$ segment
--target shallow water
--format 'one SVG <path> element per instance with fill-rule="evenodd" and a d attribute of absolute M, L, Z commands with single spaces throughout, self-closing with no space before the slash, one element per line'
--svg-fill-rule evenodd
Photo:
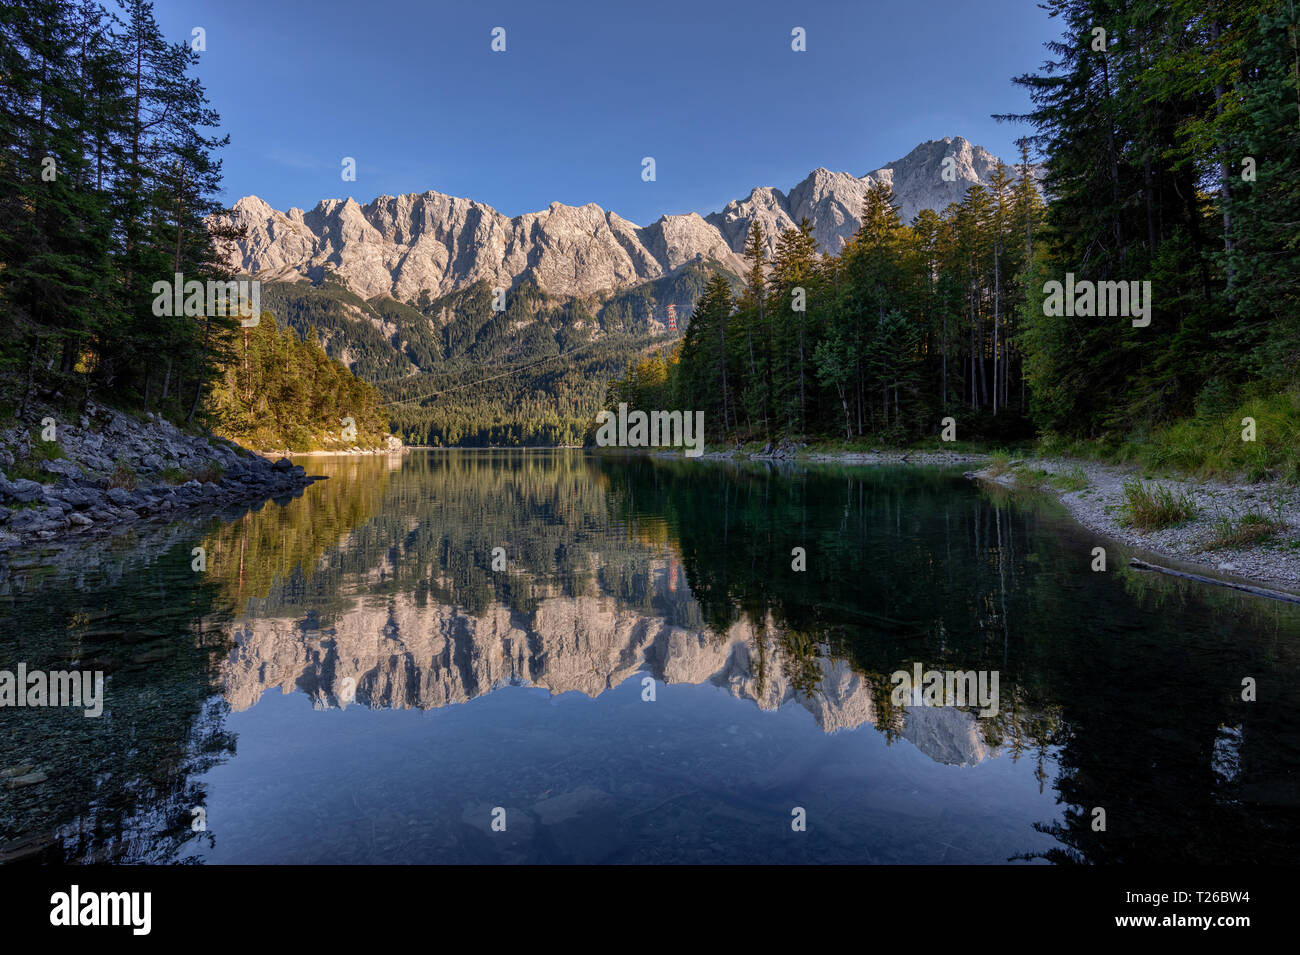
<path fill-rule="evenodd" d="M 108 675 L 104 716 L 92 720 L 69 708 L 0 708 L 0 769 L 46 780 L 0 791 L 0 858 L 53 861 L 354 862 L 845 862 L 905 863 L 1291 861 L 1298 824 L 1300 607 L 1125 569 L 1120 547 L 1096 540 L 1047 501 L 979 487 L 951 471 L 919 468 L 785 468 L 556 452 L 419 452 L 401 457 L 306 459 L 309 472 L 331 475 L 292 500 L 124 534 L 107 543 L 20 558 L 2 571 L 0 669 L 101 669 Z M 997 713 L 896 699 L 890 675 L 921 668 L 998 674 Z M 1091 572 L 1093 546 L 1107 544 L 1109 571 Z M 1242 701 L 1244 678 L 1258 681 L 1258 700 Z M 196 546 L 206 548 L 206 571 L 190 569 Z M 806 552 L 806 571 L 792 570 L 794 547 Z"/>

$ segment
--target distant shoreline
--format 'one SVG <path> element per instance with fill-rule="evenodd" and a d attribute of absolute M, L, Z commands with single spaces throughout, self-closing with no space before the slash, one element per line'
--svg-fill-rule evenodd
<path fill-rule="evenodd" d="M 335 456 L 348 457 L 374 455 L 398 455 L 414 449 L 404 445 L 400 447 L 352 450 L 272 451 L 255 451 L 254 453 L 264 458 L 295 457 L 331 457 Z"/>
<path fill-rule="evenodd" d="M 968 478 L 1022 491 L 1048 494 L 1060 502 L 1075 522 L 1089 530 L 1149 554 L 1211 570 L 1217 574 L 1292 592 L 1300 592 L 1300 542 L 1295 535 L 1300 526 L 1300 489 L 1278 481 L 1254 484 L 1243 480 L 1213 481 L 1181 476 L 1165 476 L 1142 480 L 1147 486 L 1160 485 L 1194 500 L 1197 510 L 1195 517 L 1173 527 L 1139 529 L 1120 523 L 1125 484 L 1143 477 L 1141 468 L 1077 459 L 1028 455 L 1010 463 L 1006 471 L 994 471 L 990 453 L 973 451 L 873 449 L 865 452 L 808 449 L 785 443 L 756 451 L 739 448 L 708 450 L 696 460 L 715 462 L 760 462 L 776 465 L 922 466 L 935 467 L 976 464 L 979 469 L 965 472 Z M 1284 524 L 1273 539 L 1231 547 L 1209 549 L 1222 519 L 1235 520 L 1252 513 L 1263 513 L 1279 518 Z M 681 449 L 617 448 L 601 450 L 684 459 Z M 1052 483 L 1052 476 L 1080 476 L 1087 484 L 1076 489 Z"/>

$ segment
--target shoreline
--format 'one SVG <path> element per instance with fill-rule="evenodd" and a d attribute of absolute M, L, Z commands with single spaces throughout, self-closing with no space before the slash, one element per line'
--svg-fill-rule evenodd
<path fill-rule="evenodd" d="M 133 524 L 187 516 L 188 512 L 264 501 L 297 494 L 323 476 L 310 476 L 290 458 L 403 455 L 414 450 L 488 450 L 397 446 L 302 452 L 252 451 L 212 435 L 189 435 L 153 413 L 138 418 L 112 409 L 90 407 L 77 424 L 59 425 L 60 456 L 41 460 L 24 427 L 0 435 L 0 556 L 58 542 L 97 539 Z M 760 449 L 718 448 L 686 460 L 791 466 L 808 465 L 967 467 L 965 477 L 1009 489 L 1047 494 L 1060 502 L 1071 518 L 1082 527 L 1151 556 L 1292 593 L 1300 593 L 1300 488 L 1276 481 L 1253 484 L 1170 476 L 1144 480 L 1137 466 L 1112 465 L 1083 459 L 1027 456 L 1006 462 L 994 472 L 989 452 L 970 451 L 873 449 L 866 451 L 809 450 L 806 445 L 785 442 Z M 1136 480 L 1186 496 L 1195 506 L 1195 516 L 1175 526 L 1139 530 L 1120 522 L 1125 483 Z M 1247 514 L 1261 514 L 1281 523 L 1271 538 L 1233 547 L 1210 548 L 1217 530 Z M 16 460 L 45 474 L 41 481 L 7 476 Z M 682 449 L 620 449 L 616 452 L 682 459 Z M 125 488 L 110 471 L 111 462 L 131 465 L 131 479 Z M 514 450 L 563 450 L 549 447 Z"/>
<path fill-rule="evenodd" d="M 1062 504 L 1077 523 L 1122 544 L 1194 567 L 1292 593 L 1300 593 L 1300 488 L 1276 481 L 1253 484 L 1168 476 L 1143 480 L 1140 468 L 1105 464 L 1086 460 L 1030 457 L 1012 462 L 1018 467 L 1086 479 L 1086 486 L 1072 490 L 1053 486 L 1045 476 L 1027 485 L 1022 480 L 1023 470 L 992 474 L 987 468 L 967 473 L 968 477 L 1012 489 L 1032 490 L 1051 495 Z M 1196 515 L 1178 525 L 1140 530 L 1121 522 L 1120 509 L 1125 499 L 1124 484 L 1138 479 L 1147 488 L 1162 487 L 1189 498 L 1196 504 Z M 1280 518 L 1284 526 L 1270 539 L 1234 547 L 1210 548 L 1220 519 L 1233 520 L 1252 512 Z"/>
<path fill-rule="evenodd" d="M 297 451 L 253 451 L 252 453 L 267 460 L 283 457 L 287 458 L 308 457 L 347 457 L 385 455 L 400 455 L 416 449 L 405 446 L 395 448 L 384 448 L 353 450 L 318 450 L 301 452 Z"/>
<path fill-rule="evenodd" d="M 66 410 L 38 406 L 23 420 L 0 433 L 0 557 L 7 558 L 52 545 L 101 539 L 131 527 L 187 515 L 191 511 L 255 504 L 297 494 L 324 476 L 308 476 L 304 468 L 283 457 L 273 461 L 215 435 L 186 433 L 158 414 L 133 415 L 89 402 L 70 420 Z M 42 439 L 42 420 L 53 423 L 54 438 Z"/>
<path fill-rule="evenodd" d="M 965 472 L 968 478 L 992 483 L 1008 489 L 1045 494 L 1060 502 L 1072 519 L 1082 527 L 1148 555 L 1293 595 L 1300 593 L 1300 487 L 1274 481 L 1254 484 L 1172 476 L 1144 479 L 1138 466 L 1113 465 L 1082 459 L 1028 456 L 1010 461 L 1007 471 L 994 475 L 989 469 L 990 453 L 969 451 L 809 451 L 798 445 L 787 444 L 755 452 L 739 449 L 707 451 L 696 460 L 735 462 L 755 461 L 784 465 L 804 464 L 952 466 L 978 464 L 978 469 Z M 1159 486 L 1190 497 L 1196 505 L 1196 516 L 1176 526 L 1146 529 L 1133 528 L 1120 521 L 1120 509 L 1125 499 L 1124 484 L 1138 479 L 1148 488 Z M 1220 518 L 1237 519 L 1247 513 L 1262 513 L 1281 520 L 1283 525 L 1271 539 L 1233 547 L 1208 549 Z M 1053 485 L 1046 475 L 1033 475 L 1031 470 L 1086 479 L 1086 486 L 1071 490 Z M 656 455 L 681 457 L 679 450 Z"/>

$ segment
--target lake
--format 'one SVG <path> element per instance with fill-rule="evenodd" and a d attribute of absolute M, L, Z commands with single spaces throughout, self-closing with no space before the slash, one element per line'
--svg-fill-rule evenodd
<path fill-rule="evenodd" d="M 562 451 L 414 451 L 403 456 L 301 459 L 309 472 L 329 475 L 295 497 L 164 525 L 148 524 L 102 542 L 16 557 L 0 571 L 0 669 L 101 670 L 106 676 L 102 717 L 66 707 L 0 707 L 0 859 L 67 861 L 246 863 L 1087 863 L 1290 862 L 1300 834 L 1300 606 L 1129 569 L 1120 545 L 1097 540 L 1048 499 L 978 485 L 950 469 L 745 464 Z M 920 671 L 996 677 L 996 707 L 904 693 L 893 675 Z M 1108 570 L 1090 569 L 1099 543 L 1108 547 Z M 1243 679 L 1256 681 L 1256 700 L 1243 700 Z"/>

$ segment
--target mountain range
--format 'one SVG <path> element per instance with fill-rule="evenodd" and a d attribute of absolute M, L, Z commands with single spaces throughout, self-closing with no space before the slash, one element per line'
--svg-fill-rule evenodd
<path fill-rule="evenodd" d="M 542 211 L 510 218 L 483 203 L 433 192 L 378 197 L 362 206 L 354 198 L 321 200 L 312 210 L 277 211 L 255 195 L 241 198 L 225 221 L 245 228 L 245 237 L 230 247 L 227 260 L 234 269 L 273 281 L 321 281 L 328 273 L 361 298 L 389 297 L 405 303 L 427 302 L 484 281 L 490 287 L 512 288 L 528 281 L 557 298 L 603 296 L 670 276 L 692 263 L 715 265 L 739 276 L 744 243 L 754 221 L 762 224 L 770 256 L 781 233 L 807 218 L 821 250 L 837 254 L 858 228 L 865 194 L 876 182 L 889 182 L 906 223 L 924 208 L 939 210 L 961 199 L 972 184 L 988 186 L 999 158 L 959 136 L 921 143 L 901 159 L 860 176 L 818 168 L 787 192 L 766 185 L 710 214 L 669 214 L 643 227 L 593 203 L 572 207 L 557 202 Z"/>
<path fill-rule="evenodd" d="M 377 387 L 389 407 L 391 424 L 408 444 L 576 444 L 604 400 L 607 381 L 672 341 L 670 306 L 686 321 L 714 270 L 721 270 L 738 289 L 744 269 L 743 249 L 753 222 L 761 224 L 769 257 L 782 233 L 806 218 L 820 249 L 837 255 L 859 227 L 864 198 L 875 183 L 889 182 L 904 222 L 926 208 L 942 211 L 976 184 L 989 187 L 999 159 L 959 136 L 922 143 L 901 159 L 860 176 L 818 168 L 787 192 L 765 185 L 707 215 L 675 213 L 643 227 L 591 203 L 577 207 L 554 202 L 545 210 L 511 218 L 482 203 L 434 192 L 379 197 L 362 206 L 354 198 L 321 200 L 312 210 L 277 211 L 255 195 L 240 199 L 223 222 L 243 228 L 244 238 L 226 246 L 229 266 L 262 279 L 262 306 L 279 322 L 320 340 L 328 353 Z M 503 312 L 493 292 L 508 288 Z"/>

